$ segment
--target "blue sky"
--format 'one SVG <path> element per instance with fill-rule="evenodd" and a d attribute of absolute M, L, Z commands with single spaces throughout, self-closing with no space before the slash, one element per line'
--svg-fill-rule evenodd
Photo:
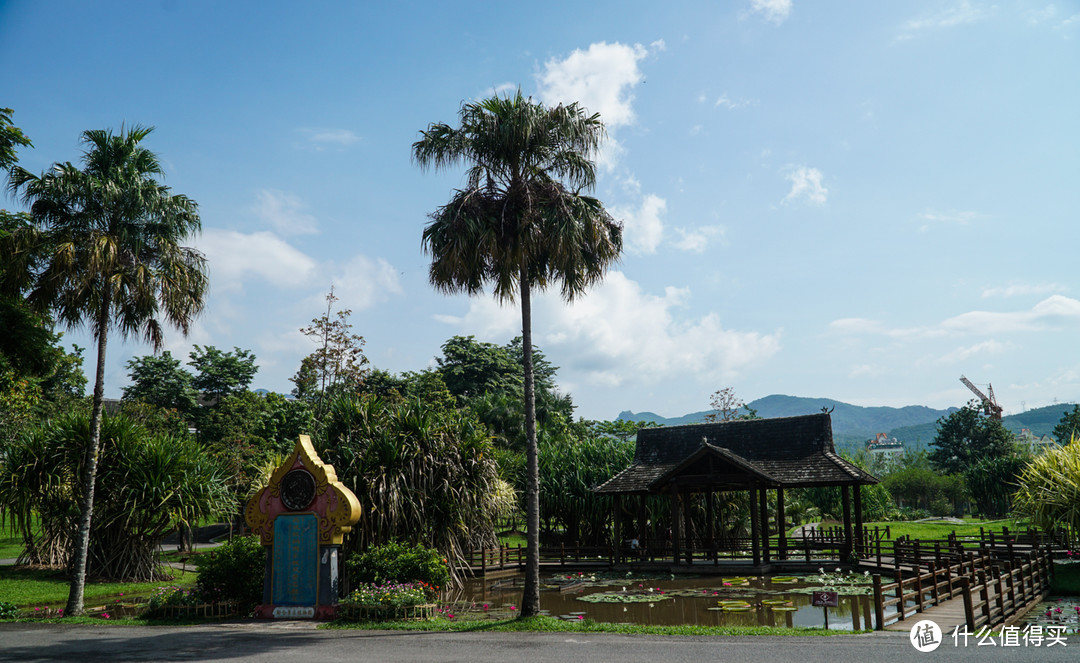
<path fill-rule="evenodd" d="M 430 288 L 420 237 L 428 215 L 462 183 L 461 172 L 424 173 L 410 161 L 410 145 L 430 122 L 455 123 L 460 103 L 516 89 L 550 104 L 577 100 L 604 119 L 610 135 L 599 156 L 597 195 L 625 226 L 625 253 L 603 284 L 569 307 L 552 292 L 534 302 L 534 341 L 560 369 L 559 380 L 585 418 L 614 418 L 623 408 L 675 416 L 707 408 L 711 392 L 730 385 L 747 401 L 773 393 L 833 398 L 863 405 L 959 406 L 972 396 L 957 378 L 992 384 L 1007 413 L 1080 398 L 1080 293 L 1076 284 L 1080 161 L 1080 2 L 808 2 L 804 0 L 737 0 L 732 2 L 440 3 L 0 2 L 0 101 L 36 146 L 20 153 L 21 165 L 35 172 L 78 157 L 81 130 L 141 124 L 157 127 L 146 141 L 167 166 L 166 184 L 199 202 L 204 232 L 192 242 L 210 258 L 212 295 L 188 339 L 171 333 L 167 348 L 185 358 L 192 343 L 251 349 L 259 359 L 255 386 L 288 393 L 300 359 L 314 348 L 298 330 L 319 314 L 332 283 L 376 367 L 398 372 L 430 366 L 446 338 L 463 334 L 502 344 L 521 332 L 519 312 L 484 298 L 446 297 Z M 150 352 L 137 342 L 113 343 L 108 353 L 107 395 L 120 395 L 129 358 Z M 67 336 L 89 346 L 85 332 Z"/>

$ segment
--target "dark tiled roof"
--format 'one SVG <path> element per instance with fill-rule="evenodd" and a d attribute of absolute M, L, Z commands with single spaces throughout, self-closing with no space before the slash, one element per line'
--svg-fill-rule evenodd
<path fill-rule="evenodd" d="M 748 420 L 646 429 L 639 430 L 634 461 L 630 467 L 595 489 L 598 493 L 653 493 L 664 489 L 668 482 L 702 465 L 702 459 L 713 457 L 710 467 L 720 466 L 740 475 L 739 481 L 760 486 L 783 487 L 866 484 L 877 483 L 876 478 L 838 456 L 833 447 L 830 417 L 827 413 L 794 417 Z M 717 487 L 731 488 L 731 480 Z"/>

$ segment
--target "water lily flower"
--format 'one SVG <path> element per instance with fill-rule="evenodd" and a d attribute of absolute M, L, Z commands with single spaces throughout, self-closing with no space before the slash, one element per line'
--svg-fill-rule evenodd
<path fill-rule="evenodd" d="M 101 617 L 104 619 L 110 619 L 110 615 L 107 613 L 102 613 Z"/>

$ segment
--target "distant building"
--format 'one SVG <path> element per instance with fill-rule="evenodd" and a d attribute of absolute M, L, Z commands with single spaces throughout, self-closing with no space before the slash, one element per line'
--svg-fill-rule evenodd
<path fill-rule="evenodd" d="M 889 438 L 887 433 L 878 433 L 875 438 L 865 441 L 865 450 L 870 457 L 899 458 L 903 456 L 905 451 L 903 443 L 895 438 Z"/>
<path fill-rule="evenodd" d="M 1057 443 L 1048 435 L 1036 436 L 1030 429 L 1022 428 L 1020 432 L 1015 437 L 1015 442 L 1024 447 L 1034 454 L 1040 454 L 1044 452 L 1057 447 Z"/>

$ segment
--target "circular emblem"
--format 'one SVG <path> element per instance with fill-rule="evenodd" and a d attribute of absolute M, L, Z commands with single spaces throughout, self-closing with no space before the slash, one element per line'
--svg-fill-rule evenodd
<path fill-rule="evenodd" d="M 296 511 L 306 509 L 311 503 L 315 496 L 315 479 L 308 471 L 299 468 L 290 471 L 283 478 L 280 485 L 280 494 L 284 506 L 290 510 Z"/>

